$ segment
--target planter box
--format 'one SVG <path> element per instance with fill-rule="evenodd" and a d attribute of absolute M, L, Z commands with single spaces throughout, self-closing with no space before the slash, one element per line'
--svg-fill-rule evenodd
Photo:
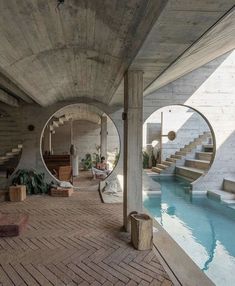
<path fill-rule="evenodd" d="M 73 192 L 73 188 L 63 188 L 60 187 L 56 188 L 52 188 L 50 191 L 50 195 L 56 197 L 69 197 L 71 196 Z"/>
<path fill-rule="evenodd" d="M 10 186 L 9 189 L 9 195 L 10 201 L 14 202 L 23 201 L 26 199 L 26 186 L 24 185 L 18 185 L 14 186 Z"/>
<path fill-rule="evenodd" d="M 147 250 L 152 249 L 153 243 L 153 223 L 151 217 L 146 214 L 132 214 L 131 217 L 131 241 L 134 247 L 135 248 L 139 250 Z"/>
<path fill-rule="evenodd" d="M 25 227 L 27 224 L 28 220 L 28 216 L 24 214 L 4 214 L 0 215 L 0 237 L 7 237 L 18 236 Z"/>

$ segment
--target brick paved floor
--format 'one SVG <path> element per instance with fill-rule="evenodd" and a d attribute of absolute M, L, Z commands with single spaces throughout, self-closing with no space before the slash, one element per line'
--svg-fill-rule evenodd
<path fill-rule="evenodd" d="M 5 202 L 0 204 L 0 213 L 29 213 L 29 226 L 20 237 L 10 238 L 0 238 L 0 285 L 82 285 L 107 285 L 127 285 L 131 286 L 138 285 L 172 285 L 171 281 L 152 251 L 135 251 L 130 244 L 128 235 L 120 231 L 122 223 L 122 206 L 118 204 L 101 204 L 98 192 L 82 192 L 75 192 L 71 198 L 58 198 L 46 196 L 31 196 L 25 202 L 15 203 Z"/>

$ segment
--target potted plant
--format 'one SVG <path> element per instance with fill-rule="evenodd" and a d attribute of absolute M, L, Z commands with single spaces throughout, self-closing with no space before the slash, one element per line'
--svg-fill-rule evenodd
<path fill-rule="evenodd" d="M 12 185 L 16 186 L 19 185 L 23 186 L 22 185 L 26 186 L 27 194 L 31 195 L 32 194 L 44 194 L 48 193 L 50 186 L 50 185 L 45 182 L 44 179 L 45 176 L 44 173 L 38 173 L 34 170 L 30 169 L 20 169 L 15 173 L 13 178 L 12 181 Z"/>

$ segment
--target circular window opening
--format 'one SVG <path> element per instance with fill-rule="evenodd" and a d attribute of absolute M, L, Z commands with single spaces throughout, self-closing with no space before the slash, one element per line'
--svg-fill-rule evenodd
<path fill-rule="evenodd" d="M 0 167 L 0 181 L 1 187 L 6 187 L 9 176 L 15 171 L 20 160 L 21 155 L 23 146 L 22 143 L 20 130 L 15 120 L 9 114 L 4 111 L 0 110 Z"/>
<path fill-rule="evenodd" d="M 202 175 L 207 172 L 211 165 L 214 157 L 214 143 L 212 130 L 205 118 L 198 112 L 190 108 L 183 106 L 174 105 L 162 108 L 153 113 L 145 122 L 143 128 L 143 168 L 151 170 L 158 175 L 170 175 L 175 174 L 191 182 L 198 179 Z"/>
<path fill-rule="evenodd" d="M 99 181 L 107 178 L 112 172 L 118 162 L 120 146 L 120 142 L 118 132 L 115 125 L 108 115 L 96 107 L 86 104 L 73 104 L 58 111 L 51 117 L 44 128 L 42 135 L 41 150 L 46 167 L 55 178 L 60 181 L 69 181 L 78 186 L 85 186 L 89 187 Z"/>

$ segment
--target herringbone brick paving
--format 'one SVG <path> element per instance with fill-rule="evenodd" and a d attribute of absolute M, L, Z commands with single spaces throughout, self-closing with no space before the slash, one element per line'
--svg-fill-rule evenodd
<path fill-rule="evenodd" d="M 45 196 L 29 196 L 26 201 L 18 203 L 3 202 L 0 206 L 1 213 L 27 213 L 29 217 L 29 225 L 21 236 L 12 238 L 0 238 L 0 285 L 70 285 L 89 285 L 98 286 L 103 285 L 107 286 L 114 285 L 118 286 L 127 285 L 131 286 L 140 285 L 160 285 L 164 286 L 173 285 L 170 279 L 152 251 L 135 251 L 129 242 L 130 238 L 128 234 L 120 231 L 122 223 L 122 204 L 102 204 L 99 197 L 98 192 L 82 192 L 76 192 L 69 198 L 60 198 Z"/>

